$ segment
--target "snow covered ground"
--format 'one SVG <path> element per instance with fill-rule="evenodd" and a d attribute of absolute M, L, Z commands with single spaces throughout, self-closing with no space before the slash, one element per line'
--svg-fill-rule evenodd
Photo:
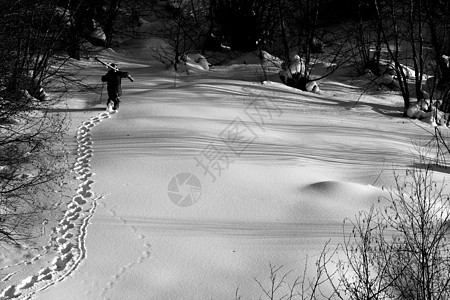
<path fill-rule="evenodd" d="M 237 287 L 244 299 L 258 299 L 263 294 L 254 278 L 266 283 L 270 264 L 283 265 L 301 275 L 307 256 L 311 265 L 328 239 L 334 245 L 342 240 L 342 222 L 345 217 L 353 218 L 359 210 L 367 209 L 384 193 L 381 188 L 393 186 L 393 170 L 401 171 L 412 164 L 413 142 L 425 142 L 431 139 L 429 125 L 420 121 L 402 118 L 402 99 L 391 92 L 381 90 L 363 95 L 353 109 L 362 91 L 362 82 L 338 74 L 322 82 L 320 95 L 299 91 L 281 84 L 275 74 L 262 84 L 260 66 L 246 63 L 213 68 L 209 71 L 194 70 L 176 75 L 156 62 L 110 54 L 104 59 L 120 63 L 118 67 L 131 73 L 136 82 L 123 81 L 122 101 L 119 113 L 107 113 L 105 109 L 106 95 L 91 93 L 75 95 L 68 104 L 73 126 L 70 136 L 74 181 L 78 186 L 67 205 L 65 214 L 47 229 L 47 239 L 42 248 L 22 252 L 22 258 L 13 261 L 3 260 L 1 275 L 2 299 L 233 299 Z M 96 85 L 106 69 L 92 60 L 82 72 L 88 82 Z M 311 267 L 307 274 L 315 274 Z"/>

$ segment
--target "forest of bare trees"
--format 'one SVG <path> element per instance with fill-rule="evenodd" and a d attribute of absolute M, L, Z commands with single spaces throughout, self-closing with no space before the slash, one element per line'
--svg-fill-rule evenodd
<path fill-rule="evenodd" d="M 164 28 L 155 28 L 155 33 L 168 40 L 171 46 L 171 55 L 161 54 L 168 63 L 178 63 L 178 57 L 189 51 L 225 51 L 229 49 L 233 51 L 266 51 L 279 58 L 289 65 L 295 55 L 299 55 L 307 66 L 319 58 L 336 64 L 337 67 L 350 63 L 356 66 L 361 74 L 368 70 L 376 76 L 382 76 L 389 72 L 395 82 L 393 86 L 398 89 L 404 100 L 404 112 L 409 106 L 412 98 L 420 99 L 426 97 L 432 100 L 439 99 L 448 91 L 448 66 L 442 57 L 449 53 L 449 5 L 448 1 L 422 0 L 360 0 L 346 1 L 345 5 L 341 5 L 339 1 L 325 0 L 308 0 L 298 1 L 280 0 L 264 1 L 254 0 L 242 1 L 222 0 L 200 1 L 168 1 L 167 8 L 148 4 L 140 11 L 146 13 L 140 17 L 147 18 L 157 17 L 166 20 Z M 424 85 L 423 81 L 429 76 L 434 76 L 435 80 Z M 307 71 L 300 80 L 313 80 Z"/>
<path fill-rule="evenodd" d="M 59 102 L 65 92 L 64 85 L 69 78 L 60 68 L 66 63 L 67 57 L 60 56 L 58 51 L 68 26 L 59 8 L 50 1 L 2 1 L 0 5 L 0 34 L 2 41 L 0 45 L 0 243 L 15 243 L 35 236 L 39 233 L 35 229 L 36 224 L 42 223 L 43 213 L 60 200 L 67 167 L 66 152 L 63 141 L 65 129 L 68 125 L 65 115 L 53 111 L 54 105 Z"/>
<path fill-rule="evenodd" d="M 361 73 L 370 70 L 375 76 L 383 76 L 388 70 L 395 80 L 395 86 L 403 97 L 406 111 L 412 98 L 440 98 L 446 92 L 447 68 L 441 56 L 449 53 L 448 31 L 449 27 L 449 2 L 441 0 L 358 0 L 346 1 L 345 5 L 336 0 L 273 0 L 269 1 L 255 0 L 238 1 L 232 0 L 201 0 L 137 1 L 115 0 L 106 1 L 76 0 L 61 0 L 56 2 L 60 15 L 66 20 L 68 27 L 64 35 L 64 48 L 71 57 L 79 59 L 87 43 L 97 46 L 112 47 L 120 38 L 144 36 L 142 31 L 135 30 L 145 22 L 150 23 L 154 20 L 164 20 L 164 22 L 155 22 L 147 34 L 164 38 L 171 47 L 155 49 L 162 63 L 178 65 L 180 56 L 191 51 L 206 53 L 212 56 L 214 52 L 239 51 L 266 51 L 279 58 L 289 65 L 295 55 L 299 55 L 307 66 L 318 58 L 332 62 L 338 66 L 350 62 L 358 66 Z M 427 75 L 436 76 L 425 88 L 423 82 Z M 313 80 L 307 72 L 301 80 Z"/>

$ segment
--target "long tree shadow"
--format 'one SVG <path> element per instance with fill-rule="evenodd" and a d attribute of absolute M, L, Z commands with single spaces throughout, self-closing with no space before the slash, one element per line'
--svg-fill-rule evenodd
<path fill-rule="evenodd" d="M 413 163 L 411 167 L 419 169 L 427 169 L 432 170 L 432 171 L 441 173 L 450 174 L 450 167 L 448 166 L 437 163 Z"/>
<path fill-rule="evenodd" d="M 99 111 L 104 111 L 106 110 L 106 106 L 104 107 L 100 107 L 82 108 L 56 108 L 48 109 L 45 111 L 50 112 L 55 112 L 53 113 L 60 112 L 80 112 Z"/>
<path fill-rule="evenodd" d="M 355 84 L 359 80 L 350 79 L 350 84 L 347 80 L 343 82 L 337 81 L 331 83 L 327 83 L 323 89 L 330 93 L 342 93 L 346 91 L 355 95 L 357 95 L 357 98 L 352 100 L 348 100 L 344 102 L 347 109 L 355 109 L 359 107 L 369 107 L 370 109 L 378 114 L 386 116 L 390 118 L 404 118 L 404 104 L 399 91 L 398 92 L 375 84 L 365 82 L 364 84 L 360 82 Z M 392 104 L 389 103 L 377 103 L 375 99 L 379 98 L 381 102 L 385 99 L 391 98 L 398 97 L 399 101 L 392 101 Z M 368 101 L 366 97 L 372 98 L 374 99 Z M 341 101 L 342 99 L 337 100 Z"/>
<path fill-rule="evenodd" d="M 403 107 L 385 105 L 381 104 L 377 104 L 368 102 L 361 102 L 360 100 L 359 105 L 363 105 L 371 107 L 372 110 L 377 113 L 390 117 L 396 118 L 400 117 L 404 117 L 403 112 L 404 114 L 404 110 Z"/>

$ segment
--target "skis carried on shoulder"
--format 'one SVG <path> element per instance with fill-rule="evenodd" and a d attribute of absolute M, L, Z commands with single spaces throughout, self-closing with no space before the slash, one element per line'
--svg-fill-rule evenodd
<path fill-rule="evenodd" d="M 117 72 L 119 72 L 119 68 L 116 66 L 112 66 L 114 65 L 105 62 L 101 60 L 97 57 L 95 57 L 95 61 L 96 60 L 106 67 L 107 69 L 111 69 Z M 128 74 L 127 78 L 132 82 L 134 82 L 134 78 L 130 75 Z"/>
<path fill-rule="evenodd" d="M 95 60 L 99 62 L 103 65 L 108 69 L 111 69 L 117 72 L 120 70 L 115 66 L 112 66 L 112 65 L 101 60 L 97 57 L 95 57 Z"/>

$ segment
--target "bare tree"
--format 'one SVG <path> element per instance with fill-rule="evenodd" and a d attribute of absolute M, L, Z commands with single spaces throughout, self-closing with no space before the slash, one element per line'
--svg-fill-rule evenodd
<path fill-rule="evenodd" d="M 335 296 L 333 290 L 327 294 L 321 290 L 322 286 L 329 283 L 328 282 L 325 265 L 329 263 L 329 260 L 332 255 L 328 256 L 329 252 L 327 242 L 319 257 L 315 263 L 316 269 L 316 275 L 312 277 L 307 277 L 308 259 L 305 260 L 305 264 L 302 275 L 295 275 L 293 271 L 285 271 L 283 266 L 277 266 L 269 264 L 270 273 L 268 277 L 268 283 L 267 283 L 256 278 L 254 278 L 263 294 L 263 299 L 278 300 L 307 300 L 307 299 L 311 300 L 320 298 L 331 299 Z"/>
<path fill-rule="evenodd" d="M 404 102 L 405 112 L 410 104 L 411 94 L 410 85 L 414 86 L 414 93 L 418 99 L 422 99 L 426 96 L 423 92 L 423 84 L 424 74 L 430 71 L 436 76 L 438 71 L 442 70 L 442 63 L 440 58 L 443 53 L 444 49 L 448 49 L 447 35 L 448 21 L 445 17 L 441 17 L 441 10 L 448 11 L 448 4 L 444 4 L 439 1 L 417 0 L 400 1 L 392 0 L 375 0 L 376 14 L 378 25 L 382 35 L 383 44 L 388 53 L 388 56 L 391 61 L 391 67 L 395 73 L 395 77 L 398 83 Z M 413 74 L 404 66 L 408 66 L 413 70 Z M 431 65 L 437 66 L 430 70 Z M 433 101 L 433 94 L 431 98 Z"/>
<path fill-rule="evenodd" d="M 354 221 L 346 219 L 343 226 L 343 240 L 334 253 L 336 261 L 336 267 L 334 273 L 330 272 L 330 267 L 324 266 L 328 276 L 329 282 L 333 288 L 336 298 L 340 299 L 363 300 L 390 299 L 388 297 L 393 280 L 389 279 L 391 262 L 393 263 L 392 253 L 387 248 L 386 234 L 387 225 L 380 221 L 380 212 L 372 206 L 368 212 L 360 212 Z"/>
<path fill-rule="evenodd" d="M 48 0 L 34 1 L 23 1 L 3 1 L 0 5 L 0 36 L 3 42 L 0 46 L 0 218 L 0 242 L 17 242 L 22 239 L 29 238 L 34 235 L 33 226 L 39 220 L 42 211 L 50 208 L 58 196 L 54 191 L 61 191 L 67 163 L 64 147 L 63 136 L 66 125 L 65 116 L 51 111 L 54 106 L 60 99 L 61 94 L 57 92 L 59 83 L 55 80 L 66 60 L 57 57 L 58 42 L 67 26 L 59 17 L 59 11 L 55 1 Z M 52 93 L 45 92 L 51 89 Z"/>
<path fill-rule="evenodd" d="M 407 171 L 407 177 L 402 179 L 396 176 L 396 188 L 390 193 L 389 204 L 385 212 L 384 218 L 388 225 L 394 232 L 392 241 L 389 248 L 395 259 L 396 263 L 390 265 L 390 274 L 388 278 L 393 280 L 393 292 L 404 299 L 448 299 L 450 295 L 450 245 L 447 240 L 450 206 L 450 197 L 444 193 L 444 185 L 434 181 L 430 165 L 425 165 L 425 169 L 413 169 Z"/>
<path fill-rule="evenodd" d="M 345 33 L 351 37 L 349 45 L 351 48 L 351 55 L 355 57 L 355 61 L 358 72 L 363 73 L 367 70 L 370 70 L 375 76 L 381 76 L 383 71 L 380 65 L 382 58 L 382 49 L 383 43 L 380 25 L 375 18 L 375 9 L 373 5 L 373 1 L 363 0 L 357 0 L 355 4 L 355 14 L 351 20 L 352 23 Z"/>
<path fill-rule="evenodd" d="M 193 49 L 202 49 L 208 30 L 208 14 L 209 12 L 208 3 L 201 1 L 176 0 L 169 5 L 161 6 L 153 6 L 153 12 L 154 16 L 163 21 L 153 28 L 155 34 L 165 40 L 166 44 L 158 48 L 153 49 L 155 53 L 155 57 L 167 66 L 172 65 L 177 69 L 182 55 L 186 54 Z"/>
<path fill-rule="evenodd" d="M 379 207 L 372 207 L 370 211 L 360 213 L 354 222 L 350 222 L 350 232 L 344 230 L 344 240 L 334 255 L 337 262 L 335 274 L 329 273 L 330 267 L 324 265 L 330 282 L 338 299 L 425 299 L 429 300 L 446 299 L 450 296 L 450 245 L 447 240 L 450 206 L 450 196 L 444 193 L 444 185 L 433 181 L 433 172 L 422 156 L 418 167 L 407 170 L 405 176 L 395 175 L 396 185 L 389 192 L 389 198 L 383 198 Z"/>

